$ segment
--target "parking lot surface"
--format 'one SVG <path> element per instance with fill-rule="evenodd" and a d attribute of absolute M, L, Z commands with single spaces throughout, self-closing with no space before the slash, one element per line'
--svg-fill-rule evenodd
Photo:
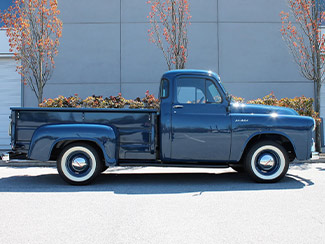
<path fill-rule="evenodd" d="M 272 184 L 258 184 L 253 182 L 244 174 L 237 173 L 230 169 L 140 168 L 113 168 L 101 175 L 93 184 L 86 186 L 71 186 L 62 181 L 55 168 L 30 167 L 0 167 L 0 243 L 136 243 L 325 243 L 325 163 L 302 163 L 291 165 L 288 174 L 281 182 Z"/>

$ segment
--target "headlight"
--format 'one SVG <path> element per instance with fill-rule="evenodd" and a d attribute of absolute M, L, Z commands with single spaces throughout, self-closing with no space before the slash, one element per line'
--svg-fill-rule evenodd
<path fill-rule="evenodd" d="M 313 125 L 313 130 L 311 131 L 315 131 L 316 127 L 316 122 L 314 118 L 313 117 L 314 127 Z"/>

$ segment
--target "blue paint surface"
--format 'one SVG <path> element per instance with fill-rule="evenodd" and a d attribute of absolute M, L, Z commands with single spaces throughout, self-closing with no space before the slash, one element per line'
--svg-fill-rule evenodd
<path fill-rule="evenodd" d="M 107 165 L 130 161 L 151 162 L 199 164 L 222 164 L 239 162 L 248 145 L 259 138 L 282 138 L 292 149 L 296 158 L 300 160 L 309 159 L 311 155 L 312 135 L 314 120 L 310 117 L 299 116 L 296 111 L 286 108 L 267 106 L 232 103 L 217 74 L 209 71 L 195 70 L 179 70 L 166 72 L 162 78 L 160 111 L 145 109 L 120 109 L 34 108 L 12 108 L 12 147 L 19 152 L 26 152 L 31 159 L 48 160 L 53 147 L 57 142 L 67 140 L 83 140 L 95 142 L 103 151 Z M 196 88 L 192 90 L 196 83 L 200 83 Z M 184 99 L 179 98 L 180 94 L 184 95 Z M 188 95 L 189 101 L 185 99 Z"/>

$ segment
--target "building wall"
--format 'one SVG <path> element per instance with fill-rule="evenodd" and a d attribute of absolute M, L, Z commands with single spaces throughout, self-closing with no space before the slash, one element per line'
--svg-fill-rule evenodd
<path fill-rule="evenodd" d="M 5 30 L 0 29 L 0 79 L 1 83 L 0 106 L 0 150 L 10 148 L 10 138 L 8 134 L 9 123 L 10 107 L 19 106 L 21 105 L 21 84 L 20 77 L 16 71 L 16 64 L 12 54 L 9 53 L 9 49 L 8 40 L 5 34 Z"/>
<path fill-rule="evenodd" d="M 114 95 L 121 91 L 126 98 L 133 98 L 144 95 L 145 91 L 149 90 L 157 95 L 160 77 L 167 69 L 163 56 L 160 50 L 148 41 L 147 31 L 149 27 L 147 16 L 150 10 L 145 0 L 59 0 L 60 16 L 64 23 L 59 55 L 56 59 L 56 68 L 53 76 L 45 88 L 45 97 L 54 97 L 60 95 L 68 96 L 77 93 L 82 97 L 94 94 L 107 96 Z M 189 0 L 192 19 L 189 28 L 189 55 L 187 68 L 212 70 L 220 74 L 222 80 L 231 94 L 249 99 L 261 97 L 273 91 L 277 97 L 313 96 L 313 85 L 301 76 L 281 37 L 280 29 L 281 25 L 279 12 L 287 9 L 286 0 Z M 25 107 L 36 105 L 35 95 L 25 86 L 23 97 Z"/>

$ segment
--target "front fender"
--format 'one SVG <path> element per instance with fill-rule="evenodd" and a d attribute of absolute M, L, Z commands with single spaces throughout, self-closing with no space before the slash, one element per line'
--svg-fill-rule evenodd
<path fill-rule="evenodd" d="M 233 153 L 232 157 L 231 159 L 234 161 L 239 161 L 243 154 L 245 149 L 250 141 L 255 137 L 258 136 L 269 135 L 282 136 L 286 138 L 292 145 L 296 154 L 298 153 L 299 155 L 299 152 L 297 152 L 295 143 L 294 142 L 289 135 L 280 131 L 259 131 L 261 132 L 257 132 L 250 135 L 242 145 L 234 145 L 233 150 L 233 152 L 234 152 L 236 147 L 240 149 L 237 154 Z"/>
<path fill-rule="evenodd" d="M 117 161 L 117 137 L 118 139 L 117 131 L 114 127 L 105 125 L 95 124 L 53 124 L 42 126 L 35 130 L 31 140 L 28 154 L 28 158 L 43 161 L 49 161 L 52 150 L 58 142 L 67 141 L 88 141 L 95 142 L 101 149 L 105 157 L 106 165 L 115 165 Z"/>
<path fill-rule="evenodd" d="M 230 161 L 235 162 L 239 161 L 247 145 L 254 136 L 266 134 L 275 135 L 280 135 L 286 138 L 291 142 L 298 160 L 307 160 L 310 156 L 311 138 L 310 136 L 314 123 L 312 118 L 303 116 L 299 116 L 271 114 L 238 114 L 231 114 L 232 120 L 232 140 Z"/>

